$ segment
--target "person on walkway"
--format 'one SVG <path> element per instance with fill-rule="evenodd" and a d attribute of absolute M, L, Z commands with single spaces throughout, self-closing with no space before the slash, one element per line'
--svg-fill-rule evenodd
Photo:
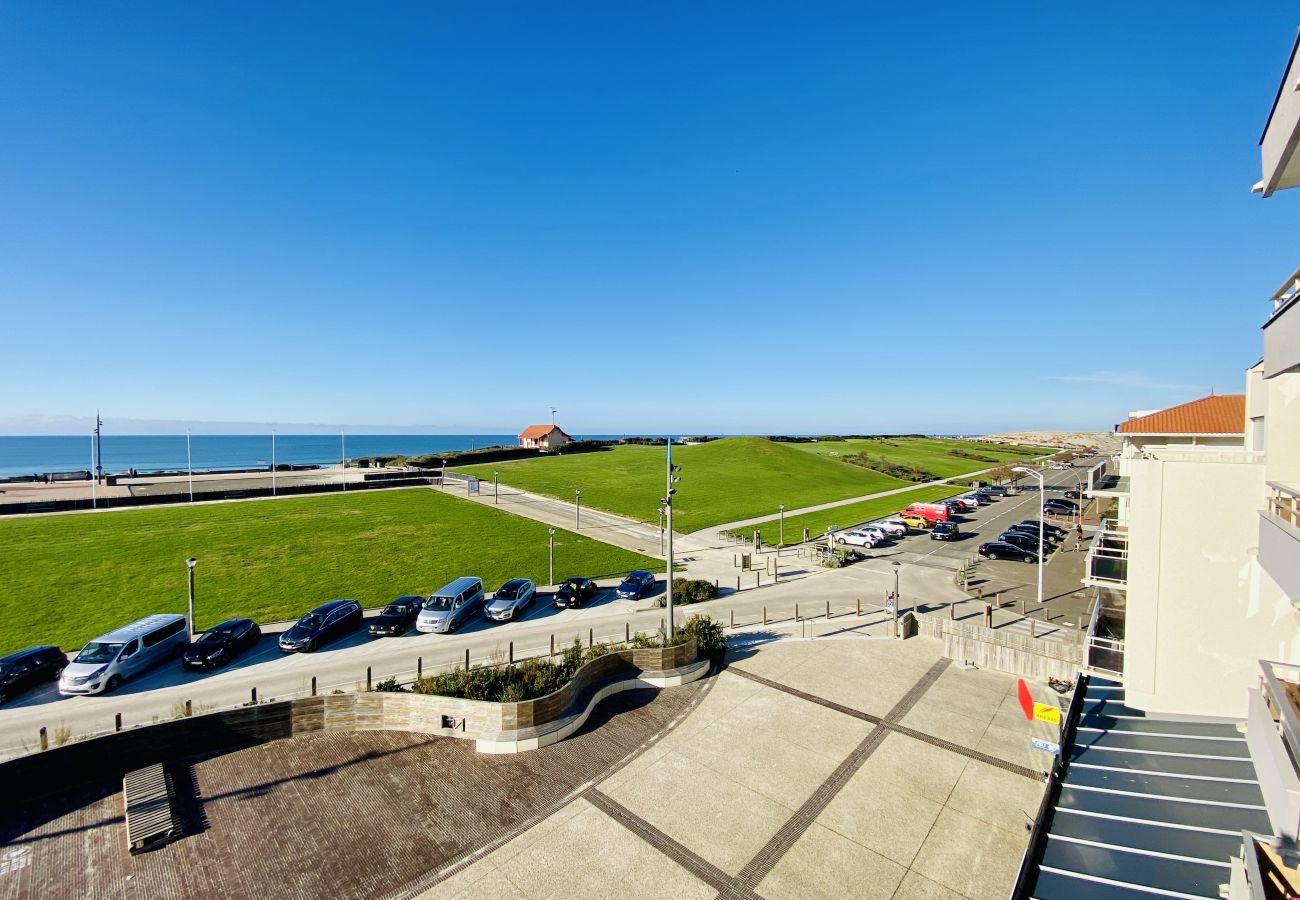
<path fill-rule="evenodd" d="M 1077 543 L 1076 548 L 1078 550 L 1082 550 L 1083 536 L 1083 530 L 1080 522 L 1075 524 L 1075 531 Z"/>

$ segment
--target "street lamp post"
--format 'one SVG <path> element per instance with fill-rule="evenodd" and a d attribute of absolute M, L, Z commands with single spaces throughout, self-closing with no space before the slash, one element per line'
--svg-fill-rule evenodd
<path fill-rule="evenodd" d="M 779 504 L 779 535 L 778 552 L 784 545 L 784 526 L 783 522 L 784 504 Z"/>
<path fill-rule="evenodd" d="M 195 633 L 195 567 L 198 561 L 195 557 L 186 558 L 186 563 L 188 571 L 188 609 L 189 631 L 192 638 Z"/>
<path fill-rule="evenodd" d="M 580 530 L 580 504 L 581 492 L 579 488 L 578 490 L 575 490 L 575 530 Z"/>
<path fill-rule="evenodd" d="M 549 584 L 553 587 L 555 583 L 554 574 L 554 540 L 555 528 L 548 528 L 549 544 L 549 551 L 548 556 L 549 560 L 548 571 Z"/>
<path fill-rule="evenodd" d="M 499 505 L 499 470 L 494 470 L 494 502 Z"/>
<path fill-rule="evenodd" d="M 1040 502 L 1039 517 L 1039 538 L 1037 547 L 1038 551 L 1037 584 L 1037 606 L 1041 609 L 1044 603 L 1043 594 L 1043 573 L 1045 561 L 1044 512 L 1044 497 L 1045 491 L 1044 476 L 1042 471 L 1024 467 L 1013 467 L 1014 472 L 1026 474 L 1035 478 L 1038 482 Z"/>
<path fill-rule="evenodd" d="M 673 581 L 674 577 L 673 552 L 673 530 L 672 519 L 673 497 L 677 490 L 672 486 L 680 479 L 675 475 L 682 467 L 673 465 L 671 455 L 672 439 L 670 436 L 667 440 L 666 479 L 666 492 L 662 501 L 666 518 L 666 563 L 667 567 L 666 582 L 667 632 L 666 638 L 671 639 L 675 633 Z"/>
<path fill-rule="evenodd" d="M 901 567 L 901 563 L 896 560 L 891 562 L 894 575 L 893 608 L 893 629 L 894 637 L 899 637 L 899 613 L 901 605 L 901 598 L 899 592 L 899 574 Z"/>

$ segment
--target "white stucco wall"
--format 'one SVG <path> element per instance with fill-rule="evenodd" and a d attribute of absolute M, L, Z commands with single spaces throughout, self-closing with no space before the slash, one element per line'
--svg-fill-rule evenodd
<path fill-rule="evenodd" d="M 1263 494 L 1264 466 L 1262 462 L 1130 459 L 1130 559 L 1127 601 L 1125 672 L 1127 703 L 1150 712 L 1206 716 L 1245 717 L 1248 688 L 1256 683 L 1259 658 L 1300 661 L 1300 618 L 1275 583 L 1255 563 L 1258 539 L 1258 511 Z"/>

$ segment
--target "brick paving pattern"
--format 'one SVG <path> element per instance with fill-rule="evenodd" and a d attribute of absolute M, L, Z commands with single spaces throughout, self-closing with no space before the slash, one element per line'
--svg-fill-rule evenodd
<path fill-rule="evenodd" d="M 34 897 L 302 898 L 373 897 L 393 894 L 556 810 L 589 783 L 621 766 L 692 705 L 711 680 L 666 691 L 630 691 L 601 703 L 581 733 L 548 748 L 512 756 L 478 755 L 470 742 L 398 732 L 312 735 L 196 762 L 192 770 L 201 803 L 202 829 L 156 851 L 133 857 L 126 850 L 120 784 L 92 785 L 24 810 L 0 810 L 0 840 L 9 848 L 30 848 L 30 863 L 0 876 L 0 900 Z"/>

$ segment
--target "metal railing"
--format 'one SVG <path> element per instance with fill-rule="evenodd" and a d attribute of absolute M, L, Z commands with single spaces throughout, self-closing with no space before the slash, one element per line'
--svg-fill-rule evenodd
<path fill-rule="evenodd" d="M 1085 558 L 1085 575 L 1088 583 L 1096 585 L 1114 587 L 1125 587 L 1128 579 L 1128 533 L 1127 526 L 1117 526 L 1099 528 L 1091 542 Z"/>
<path fill-rule="evenodd" d="M 1300 699 L 1300 665 L 1260 659 L 1261 674 L 1260 681 L 1261 692 L 1272 716 L 1277 724 L 1281 736 L 1294 765 L 1297 755 L 1300 751 L 1300 717 L 1285 687 L 1285 683 L 1296 685 L 1298 699 Z"/>
<path fill-rule="evenodd" d="M 1266 483 L 1271 493 L 1266 499 L 1268 515 L 1295 530 L 1300 531 L 1300 485 L 1288 484 L 1270 481 Z"/>

